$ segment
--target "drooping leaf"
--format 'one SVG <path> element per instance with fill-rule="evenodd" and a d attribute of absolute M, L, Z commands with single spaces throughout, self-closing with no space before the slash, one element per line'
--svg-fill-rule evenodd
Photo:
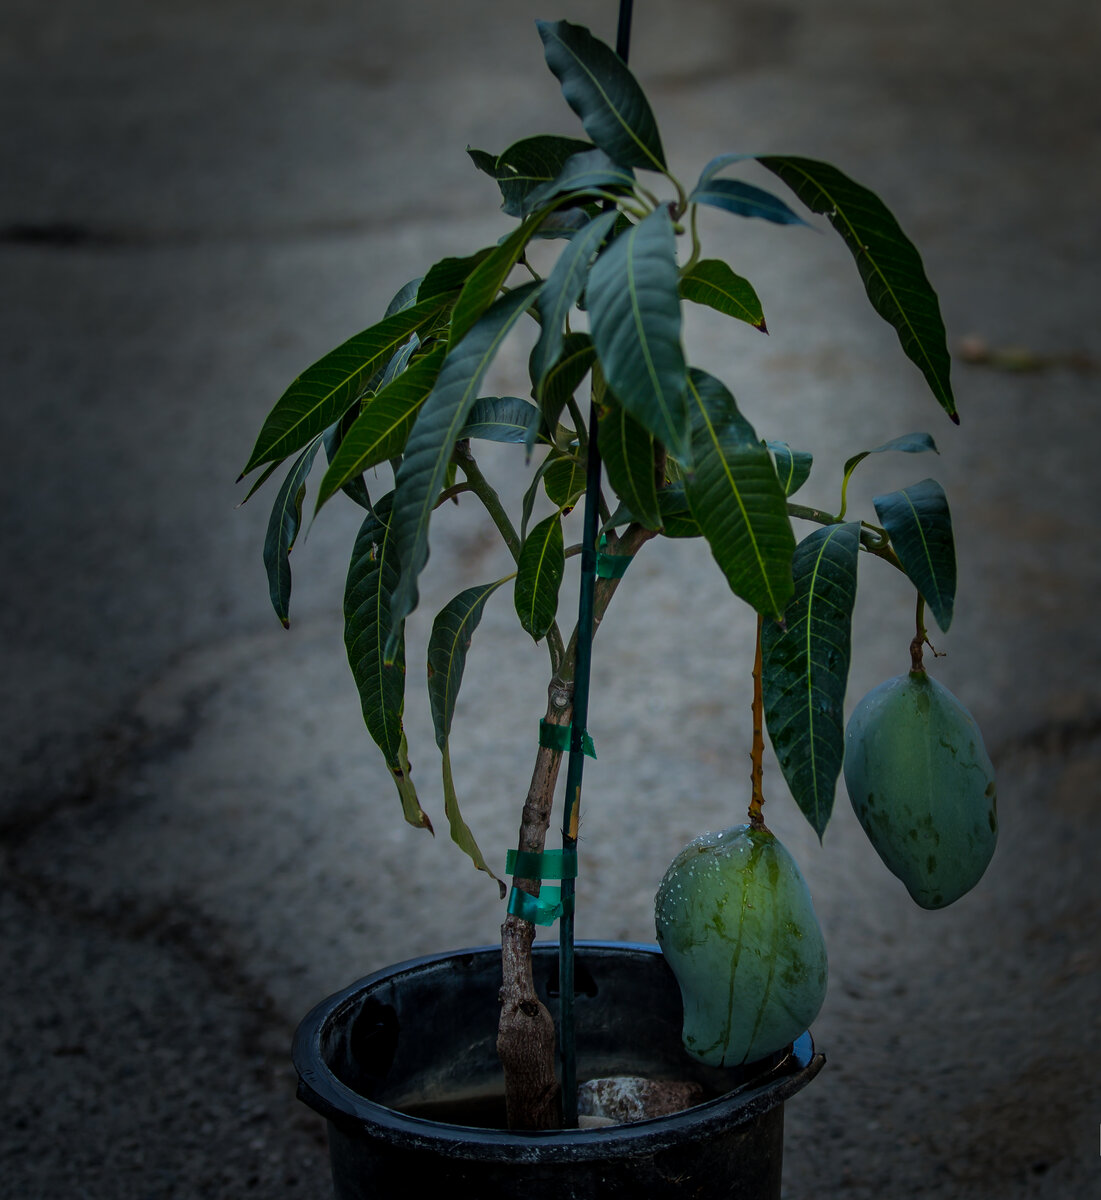
<path fill-rule="evenodd" d="M 351 559 L 344 596 L 345 640 L 348 659 L 360 698 L 365 725 L 382 752 L 398 790 L 405 819 L 416 827 L 432 829 L 428 816 L 421 809 L 411 777 L 406 739 L 402 724 L 405 678 L 403 625 L 391 623 L 390 598 L 398 576 L 395 548 L 391 535 L 392 492 L 379 501 L 360 527 Z M 392 637 L 396 645 L 391 666 L 383 662 L 383 647 Z"/>
<path fill-rule="evenodd" d="M 564 543 L 561 519 L 561 513 L 556 512 L 533 527 L 524 538 L 518 562 L 514 594 L 515 608 L 522 626 L 537 642 L 545 636 L 556 618 L 559 592 L 564 573 Z"/>
<path fill-rule="evenodd" d="M 785 625 L 766 621 L 762 633 L 762 687 L 766 724 L 780 765 L 795 801 L 821 839 L 832 810 L 837 780 L 844 756 L 844 700 L 851 654 L 851 617 L 855 599 L 859 550 L 859 522 L 822 526 L 798 544 L 793 559 L 794 594 L 784 613 Z"/>
<path fill-rule="evenodd" d="M 459 437 L 522 445 L 531 433 L 534 440 L 538 440 L 541 423 L 541 415 L 538 409 L 527 400 L 520 397 L 507 396 L 479 398 L 469 413 L 467 421 Z"/>
<path fill-rule="evenodd" d="M 454 305 L 448 340 L 448 348 L 453 349 L 465 336 L 494 300 L 524 251 L 540 221 L 540 215 L 536 214 L 526 219 L 488 255 L 471 272 Z"/>
<path fill-rule="evenodd" d="M 711 307 L 724 314 L 743 321 L 763 332 L 767 331 L 761 303 L 749 281 L 738 275 L 722 260 L 701 260 L 680 278 L 679 291 L 682 298 Z"/>
<path fill-rule="evenodd" d="M 392 524 L 402 572 L 392 600 L 395 622 L 403 620 L 416 606 L 418 599 L 417 579 L 428 558 L 428 526 L 437 498 L 446 478 L 454 447 L 478 394 L 481 382 L 506 336 L 538 295 L 539 284 L 532 283 L 513 290 L 495 302 L 459 344 L 448 352 L 432 392 L 421 407 L 407 441 L 404 457 L 397 472 Z M 387 645 L 388 660 L 393 646 Z"/>
<path fill-rule="evenodd" d="M 577 458 L 570 456 L 555 459 L 547 464 L 543 477 L 544 486 L 549 499 L 560 508 L 571 508 L 586 489 L 586 473 L 584 464 Z"/>
<path fill-rule="evenodd" d="M 537 21 L 548 66 L 559 80 L 565 100 L 580 118 L 587 135 L 620 166 L 665 171 L 665 159 L 655 119 L 642 89 L 619 56 L 606 44 L 593 37 L 586 28 L 563 21 Z"/>
<path fill-rule="evenodd" d="M 278 491 L 269 519 L 263 550 L 263 559 L 269 586 L 269 594 L 275 612 L 284 628 L 289 627 L 289 603 L 292 583 L 289 557 L 301 525 L 302 506 L 305 494 L 305 481 L 311 469 L 321 441 L 319 436 L 305 449 L 292 466 Z"/>
<path fill-rule="evenodd" d="M 795 542 L 787 512 L 787 502 L 769 452 L 737 409 L 734 398 L 718 380 L 693 368 L 689 378 L 689 393 L 693 411 L 693 442 L 694 472 L 686 478 L 685 489 L 689 507 L 731 589 L 764 615 L 780 618 L 793 590 L 791 563 Z"/>
<path fill-rule="evenodd" d="M 241 477 L 265 463 L 282 459 L 300 449 L 330 426 L 355 400 L 362 382 L 368 380 L 412 334 L 430 324 L 446 306 L 446 298 L 437 296 L 394 314 L 345 342 L 310 367 L 292 383 L 266 418 Z"/>
<path fill-rule="evenodd" d="M 569 194 L 582 195 L 593 191 L 599 196 L 605 193 L 632 189 L 636 181 L 633 171 L 616 163 L 601 149 L 592 149 L 572 155 L 555 179 L 534 189 L 525 199 L 523 207 L 525 213 L 530 213 L 554 199 Z"/>
<path fill-rule="evenodd" d="M 494 172 L 501 191 L 503 211 L 508 215 L 517 217 L 523 215 L 524 202 L 531 192 L 555 179 L 571 156 L 592 149 L 592 143 L 579 139 L 548 135 L 538 135 L 522 139 L 508 147 L 497 159 Z"/>
<path fill-rule="evenodd" d="M 615 239 L 598 258 L 590 271 L 587 293 L 592 338 L 609 388 L 620 403 L 685 465 L 690 465 L 692 452 L 686 389 L 686 368 L 681 341 L 682 317 L 679 298 L 675 240 L 668 211 L 662 207 Z"/>
<path fill-rule="evenodd" d="M 585 288 L 590 263 L 614 224 L 617 214 L 610 212 L 597 216 L 578 233 L 563 250 L 547 278 L 537 306 L 542 326 L 540 336 L 529 358 L 529 369 L 536 398 L 541 399 L 547 376 L 559 360 L 563 349 L 565 320 Z"/>
<path fill-rule="evenodd" d="M 895 438 L 873 449 L 861 452 L 848 459 L 844 465 L 844 475 L 847 480 L 857 465 L 871 454 L 893 451 L 909 453 L 918 453 L 930 451 L 939 453 L 933 438 L 926 432 L 916 432 Z"/>
<path fill-rule="evenodd" d="M 599 420 L 598 441 L 604 466 L 610 482 L 616 493 L 634 515 L 634 519 L 649 529 L 659 529 L 662 525 L 656 475 L 656 460 L 653 436 L 646 430 L 621 406 L 615 404 Z"/>
<path fill-rule="evenodd" d="M 449 735 L 467 658 L 474 632 L 481 620 L 487 599 L 506 581 L 504 579 L 466 589 L 448 603 L 435 617 L 430 635 L 427 656 L 428 687 L 435 738 L 442 755 L 442 779 L 446 813 L 451 838 L 471 859 L 476 867 L 497 879 L 489 868 L 460 810 L 450 761 Z"/>
<path fill-rule="evenodd" d="M 942 486 L 930 477 L 899 491 L 872 498 L 874 507 L 882 525 L 890 535 L 892 545 L 907 575 L 924 598 L 942 631 L 947 632 L 953 616 L 957 577 L 953 530 L 947 499 Z"/>
<path fill-rule="evenodd" d="M 487 599 L 507 580 L 500 580 L 468 588 L 452 599 L 435 617 L 429 639 L 427 655 L 428 689 L 436 742 L 442 751 L 448 738 L 465 667 L 467 655 L 475 631 L 481 620 Z"/>
<path fill-rule="evenodd" d="M 506 892 L 505 884 L 489 867 L 471 831 L 461 814 L 450 758 L 449 743 L 445 742 L 441 752 L 442 756 L 442 777 L 445 811 L 449 824 L 449 831 L 452 841 L 469 857 L 476 868 L 486 873 L 497 882 L 501 899 L 504 899 Z"/>
<path fill-rule="evenodd" d="M 360 476 L 367 470 L 401 454 L 420 409 L 435 385 L 444 357 L 444 347 L 437 346 L 396 378 L 368 402 L 366 407 L 350 426 L 336 451 L 322 480 L 317 502 L 317 511 L 345 483 Z"/>
<path fill-rule="evenodd" d="M 466 256 L 445 258 L 439 261 L 428 270 L 419 285 L 418 296 L 419 302 L 460 290 L 467 281 L 473 271 L 494 251 L 495 247 L 486 247 Z"/>
<path fill-rule="evenodd" d="M 705 184 L 699 186 L 688 196 L 689 202 L 705 204 L 740 216 L 763 219 L 778 224 L 807 224 L 788 205 L 768 191 L 741 181 L 722 179 L 711 179 Z"/>
<path fill-rule="evenodd" d="M 920 369 L 938 402 L 955 422 L 959 422 L 950 381 L 950 359 L 938 299 L 926 276 L 920 256 L 882 200 L 829 164 L 805 158 L 762 156 L 759 161 L 782 179 L 812 212 L 824 214 L 853 254 L 873 309 L 895 328 L 904 352 Z"/>
<path fill-rule="evenodd" d="M 800 488 L 809 476 L 813 462 L 812 452 L 800 451 L 793 451 L 787 443 L 769 440 L 765 445 L 772 451 L 776 464 L 778 477 L 786 495 L 790 497 Z"/>

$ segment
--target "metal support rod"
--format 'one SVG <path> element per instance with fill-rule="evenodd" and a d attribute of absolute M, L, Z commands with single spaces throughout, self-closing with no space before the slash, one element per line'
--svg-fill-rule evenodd
<path fill-rule="evenodd" d="M 602 467 L 597 435 L 598 413 L 593 403 L 590 408 L 579 598 L 578 635 L 576 649 L 571 743 L 568 762 L 563 814 L 562 843 L 566 850 L 576 849 L 584 762 L 583 738 L 587 729 L 594 617 L 594 607 L 601 471 Z M 577 1093 L 574 994 L 574 878 L 561 880 L 563 914 L 560 919 L 559 968 L 560 1015 L 559 1022 L 563 1123 L 564 1127 L 577 1126 Z M 620 0 L 616 52 L 625 63 L 628 59 L 633 0 Z"/>

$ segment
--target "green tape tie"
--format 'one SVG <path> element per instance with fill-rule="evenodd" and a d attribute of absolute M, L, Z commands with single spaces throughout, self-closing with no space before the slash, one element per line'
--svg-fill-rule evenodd
<path fill-rule="evenodd" d="M 541 894 L 537 897 L 515 887 L 511 891 L 507 908 L 508 912 L 536 925 L 545 926 L 553 925 L 560 917 L 573 912 L 574 898 L 570 896 L 563 901 L 560 888 L 544 885 L 541 889 Z"/>
<path fill-rule="evenodd" d="M 605 552 L 607 541 L 606 535 L 602 534 L 600 539 L 595 570 L 597 577 L 607 579 L 622 578 L 625 574 L 633 559 L 634 555 L 611 555 Z"/>
<path fill-rule="evenodd" d="M 607 579 L 620 578 L 624 576 L 633 559 L 633 555 L 611 555 L 602 553 L 597 555 L 596 568 L 596 577 Z"/>
<path fill-rule="evenodd" d="M 506 859 L 506 873 L 510 875 L 533 880 L 552 879 L 569 879 L 576 878 L 578 873 L 578 860 L 576 848 L 540 852 L 524 852 L 516 850 L 509 850 Z"/>
<path fill-rule="evenodd" d="M 545 719 L 540 719 L 539 746 L 567 753 L 571 748 L 572 725 L 556 725 L 548 723 Z M 592 738 L 587 731 L 582 731 L 582 748 L 585 755 L 595 760 L 597 756 Z"/>

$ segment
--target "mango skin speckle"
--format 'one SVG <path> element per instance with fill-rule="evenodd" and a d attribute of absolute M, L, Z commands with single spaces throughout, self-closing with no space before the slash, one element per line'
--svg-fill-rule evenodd
<path fill-rule="evenodd" d="M 888 680 L 867 694 L 855 708 L 847 728 L 844 775 L 850 800 L 857 817 L 885 866 L 903 882 L 914 901 L 925 909 L 936 909 L 949 905 L 976 885 L 992 858 L 997 840 L 996 776 L 975 719 L 950 691 L 920 670 Z"/>
<path fill-rule="evenodd" d="M 825 944 L 805 882 L 791 854 L 769 830 L 745 825 L 696 838 L 673 860 L 658 889 L 655 906 L 658 941 L 680 987 L 684 1006 L 683 1040 L 687 1053 L 708 1065 L 729 1066 L 757 1060 L 786 1047 L 810 1026 L 825 999 L 828 970 Z"/>

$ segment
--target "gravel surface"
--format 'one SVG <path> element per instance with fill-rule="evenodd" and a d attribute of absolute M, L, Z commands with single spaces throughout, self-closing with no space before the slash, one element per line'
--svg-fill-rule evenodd
<path fill-rule="evenodd" d="M 375 968 L 413 955 L 493 942 L 502 915 L 496 889 L 445 842 L 405 827 L 360 717 L 340 638 L 340 590 L 357 515 L 334 506 L 296 549 L 291 633 L 271 616 L 259 557 L 268 503 L 232 487 L 262 417 L 290 378 L 343 338 L 367 326 L 401 284 L 438 258 L 492 243 L 506 227 L 463 147 L 501 148 L 533 130 L 574 131 L 530 22 L 565 15 L 611 38 L 615 5 L 568 3 L 550 13 L 525 0 L 371 3 L 12 0 L 0 42 L 0 284 L 6 584 L 0 618 L 6 672 L 0 825 L 4 1064 L 0 1194 L 24 1200 L 329 1195 L 322 1123 L 295 1100 L 288 1050 L 294 1024 L 318 999 Z M 935 463 L 875 455 L 854 480 L 851 504 L 932 473 L 951 497 L 961 563 L 958 611 L 935 672 L 978 717 L 999 774 L 1000 847 L 982 884 L 946 912 L 919 911 L 870 850 L 843 795 L 821 847 L 768 766 L 769 822 L 803 867 L 830 947 L 831 990 L 814 1030 L 828 1067 L 787 1109 L 785 1197 L 1085 1200 L 1100 1193 L 1101 919 L 1101 691 L 1095 611 L 1099 345 L 1096 313 L 1100 17 L 1076 0 L 935 0 L 905 8 L 872 0 L 685 0 L 636 6 L 632 64 L 651 94 L 675 170 L 687 177 L 721 150 L 782 150 L 829 159 L 881 193 L 920 246 L 955 348 L 961 429 L 951 427 L 866 303 L 848 255 L 834 237 L 714 219 L 709 230 L 763 296 L 770 337 L 700 319 L 687 335 L 692 360 L 725 376 L 762 437 L 800 436 L 817 458 L 806 500 L 829 505 L 845 457 L 913 429 L 930 429 L 942 451 Z M 600 758 L 587 767 L 578 935 L 652 941 L 652 895 L 669 859 L 699 831 L 737 823 L 748 795 L 749 625 L 700 546 L 672 541 L 641 552 L 597 641 L 591 724 Z M 502 604 L 488 609 L 471 654 L 451 750 L 465 814 L 492 862 L 512 844 L 544 702 L 545 661 Z M 913 607 L 905 586 L 870 569 L 861 578 L 850 702 L 906 666 Z M 432 614 L 460 588 L 501 574 L 501 553 L 467 504 L 445 514 L 408 636 L 422 646 Z M 444 829 L 428 701 L 412 687 L 406 720 L 421 797 Z M 506 496 L 522 494 L 527 469 L 507 451 L 485 459 Z M 523 387 L 525 350 L 509 348 L 486 390 Z"/>

